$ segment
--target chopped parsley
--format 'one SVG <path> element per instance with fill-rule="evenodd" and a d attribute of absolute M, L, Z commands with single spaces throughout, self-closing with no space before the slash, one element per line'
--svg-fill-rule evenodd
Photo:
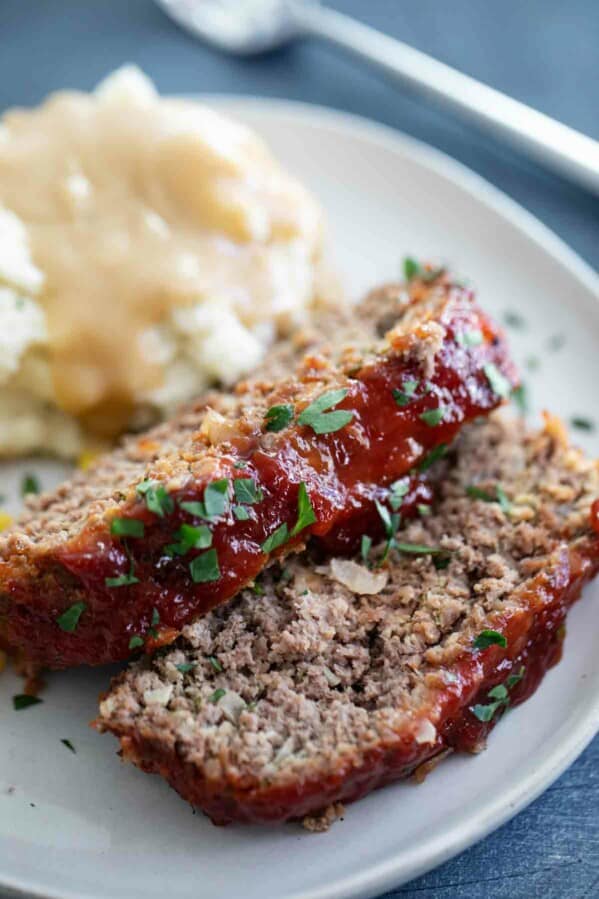
<path fill-rule="evenodd" d="M 401 389 L 393 389 L 392 392 L 393 397 L 396 403 L 399 407 L 404 407 L 408 405 L 414 397 L 417 389 L 419 385 L 419 381 L 415 379 L 410 379 L 403 382 Z"/>
<path fill-rule="evenodd" d="M 60 742 L 74 754 L 76 754 L 76 750 L 73 744 L 70 740 L 66 738 L 62 738 Z"/>
<path fill-rule="evenodd" d="M 456 334 L 456 339 L 457 343 L 463 346 L 472 347 L 477 346 L 482 344 L 484 339 L 482 332 L 476 329 L 466 331 Z"/>
<path fill-rule="evenodd" d="M 194 517 L 205 518 L 207 517 L 204 503 L 197 501 L 181 501 L 179 504 L 180 508 L 187 512 Z"/>
<path fill-rule="evenodd" d="M 139 483 L 136 488 L 136 492 L 144 498 L 147 509 L 160 517 L 173 513 L 174 508 L 174 503 L 172 498 L 168 493 L 163 485 L 151 480 L 146 480 Z"/>
<path fill-rule="evenodd" d="M 247 462 L 243 460 L 239 460 L 234 464 L 234 468 L 239 470 L 247 468 Z"/>
<path fill-rule="evenodd" d="M 293 537 L 308 526 L 317 521 L 305 483 L 301 481 L 298 491 L 298 518 L 296 523 L 292 529 L 289 536 Z"/>
<path fill-rule="evenodd" d="M 508 380 L 500 371 L 494 363 L 487 363 L 483 369 L 490 386 L 494 393 L 503 398 L 508 397 L 511 391 L 511 386 Z"/>
<path fill-rule="evenodd" d="M 563 348 L 565 344 L 566 340 L 565 336 L 561 334 L 555 334 L 548 338 L 547 345 L 550 351 L 556 352 Z"/>
<path fill-rule="evenodd" d="M 525 415 L 528 410 L 528 394 L 527 389 L 524 383 L 522 383 L 512 390 L 512 397 L 519 410 L 521 415 Z"/>
<path fill-rule="evenodd" d="M 375 505 L 382 521 L 387 539 L 385 549 L 382 556 L 379 560 L 379 565 L 383 564 L 387 558 L 391 549 L 396 546 L 394 536 L 400 523 L 400 515 L 397 513 L 391 513 L 377 500 L 375 500 Z"/>
<path fill-rule="evenodd" d="M 194 526 L 183 523 L 174 535 L 177 542 L 168 545 L 165 549 L 168 555 L 185 555 L 192 549 L 204 549 L 210 547 L 212 542 L 212 533 L 207 525 Z"/>
<path fill-rule="evenodd" d="M 129 641 L 128 648 L 132 650 L 142 647 L 144 645 L 144 641 L 142 637 L 138 635 L 133 635 Z"/>
<path fill-rule="evenodd" d="M 57 623 L 61 630 L 68 633 L 73 633 L 76 629 L 78 625 L 80 617 L 86 608 L 86 603 L 81 601 L 72 605 L 61 614 L 56 620 Z"/>
<path fill-rule="evenodd" d="M 264 497 L 263 492 L 253 479 L 249 478 L 238 478 L 233 481 L 234 492 L 236 501 L 240 503 L 254 504 L 262 501 Z"/>
<path fill-rule="evenodd" d="M 570 419 L 572 427 L 576 428 L 576 429 L 588 432 L 593 432 L 595 429 L 595 423 L 590 419 L 585 417 L 577 416 Z"/>
<path fill-rule="evenodd" d="M 466 488 L 466 492 L 469 497 L 474 499 L 478 499 L 487 502 L 492 502 L 496 501 L 496 496 L 475 485 L 468 485 Z"/>
<path fill-rule="evenodd" d="M 518 672 L 510 674 L 506 680 L 506 684 L 509 690 L 510 689 L 522 680 L 524 676 L 525 672 L 525 666 L 521 666 Z"/>
<path fill-rule="evenodd" d="M 250 519 L 250 515 L 248 509 L 241 505 L 235 505 L 231 508 L 235 517 L 239 521 L 246 521 Z"/>
<path fill-rule="evenodd" d="M 226 694 L 226 690 L 222 688 L 218 688 L 208 697 L 208 701 L 215 704 Z"/>
<path fill-rule="evenodd" d="M 426 517 L 430 515 L 432 510 L 430 505 L 426 504 L 417 504 L 417 510 L 420 516 Z"/>
<path fill-rule="evenodd" d="M 433 564 L 436 570 L 441 570 L 446 569 L 449 565 L 451 560 L 449 554 L 444 556 L 437 556 L 433 557 Z"/>
<path fill-rule="evenodd" d="M 110 588 L 113 588 L 131 585 L 139 583 L 139 579 L 134 574 L 133 564 L 131 564 L 129 572 L 115 577 L 105 578 L 105 585 Z"/>
<path fill-rule="evenodd" d="M 204 490 L 204 505 L 207 518 L 212 518 L 222 516 L 227 511 L 228 505 L 228 485 L 229 483 L 227 479 L 220 479 L 209 483 Z"/>
<path fill-rule="evenodd" d="M 523 317 L 518 313 L 510 310 L 504 313 L 504 320 L 507 326 L 520 330 L 526 329 L 527 325 Z"/>
<path fill-rule="evenodd" d="M 152 611 L 151 625 L 148 631 L 148 634 L 155 639 L 158 637 L 157 627 L 160 622 L 160 615 L 158 609 L 154 607 Z"/>
<path fill-rule="evenodd" d="M 448 552 L 440 547 L 432 547 L 422 544 L 395 542 L 394 545 L 397 550 L 403 553 L 417 555 L 437 555 Z"/>
<path fill-rule="evenodd" d="M 351 422 L 354 414 L 352 411 L 344 410 L 326 412 L 346 398 L 348 391 L 345 387 L 340 389 L 331 390 L 324 393 L 305 408 L 298 417 L 298 424 L 310 427 L 317 434 L 326 434 L 336 432 Z"/>
<path fill-rule="evenodd" d="M 14 711 L 15 710 L 22 710 L 29 707 L 44 702 L 41 698 L 27 694 L 17 694 L 12 697 Z"/>
<path fill-rule="evenodd" d="M 286 523 L 282 523 L 272 534 L 270 534 L 263 543 L 261 548 L 264 553 L 270 553 L 288 541 L 289 537 L 288 527 Z"/>
<path fill-rule="evenodd" d="M 175 666 L 177 670 L 181 673 L 187 673 L 195 667 L 195 663 L 191 662 L 187 662 L 185 663 L 181 663 Z"/>
<path fill-rule="evenodd" d="M 290 424 L 294 415 L 294 406 L 287 404 L 279 404 L 269 408 L 265 416 L 265 431 L 277 432 L 282 430 Z"/>
<path fill-rule="evenodd" d="M 362 560 L 367 564 L 369 560 L 369 556 L 372 546 L 372 538 L 364 533 L 361 538 L 361 547 L 360 551 Z"/>
<path fill-rule="evenodd" d="M 444 407 L 440 406 L 436 408 L 427 410 L 419 414 L 419 418 L 429 427 L 436 427 L 443 421 L 446 410 Z"/>
<path fill-rule="evenodd" d="M 419 276 L 422 270 L 420 264 L 416 260 L 411 257 L 405 257 L 403 261 L 403 273 L 406 280 L 410 281 Z"/>
<path fill-rule="evenodd" d="M 511 511 L 511 504 L 502 486 L 499 483 L 496 487 L 496 492 L 497 500 L 504 514 L 509 515 Z"/>
<path fill-rule="evenodd" d="M 117 517 L 111 520 L 110 530 L 111 534 L 117 536 L 140 538 L 144 537 L 145 529 L 143 521 L 132 518 L 127 518 Z"/>
<path fill-rule="evenodd" d="M 404 498 L 409 491 L 410 482 L 408 478 L 403 478 L 390 485 L 389 502 L 393 510 L 396 511 L 402 504 Z"/>
<path fill-rule="evenodd" d="M 421 472 L 428 470 L 432 465 L 446 454 L 448 448 L 447 445 L 442 443 L 429 452 L 421 461 L 418 466 L 418 470 Z"/>
<path fill-rule="evenodd" d="M 511 504 L 503 487 L 499 484 L 497 484 L 493 493 L 483 489 L 475 485 L 468 485 L 466 488 L 466 493 L 469 497 L 487 502 L 498 502 L 502 510 L 507 516 L 511 511 Z"/>
<path fill-rule="evenodd" d="M 29 494 L 38 494 L 41 489 L 40 483 L 37 477 L 33 473 L 28 473 L 23 476 L 21 483 L 21 495 L 25 496 Z"/>
<path fill-rule="evenodd" d="M 189 568 L 192 579 L 194 583 L 204 583 L 217 581 L 220 577 L 220 571 L 216 549 L 212 548 L 194 558 L 190 563 Z"/>
<path fill-rule="evenodd" d="M 473 643 L 474 649 L 483 650 L 493 645 L 498 645 L 504 648 L 507 648 L 507 640 L 505 636 L 498 632 L 493 630 L 483 630 L 475 639 Z"/>
<path fill-rule="evenodd" d="M 507 707 L 510 701 L 509 692 L 523 677 L 525 672 L 524 666 L 522 666 L 517 673 L 509 675 L 504 684 L 498 684 L 489 691 L 487 695 L 493 702 L 486 704 L 478 704 L 470 708 L 471 713 L 481 722 L 486 723 L 491 722 L 500 707 Z"/>
<path fill-rule="evenodd" d="M 210 664 L 215 671 L 215 672 L 220 673 L 223 671 L 223 667 L 219 660 L 214 656 L 208 656 L 208 660 Z"/>
<path fill-rule="evenodd" d="M 445 271 L 444 267 L 440 267 L 428 269 L 411 257 L 404 257 L 403 264 L 403 271 L 406 281 L 410 281 L 419 278 L 427 284 L 435 280 Z"/>

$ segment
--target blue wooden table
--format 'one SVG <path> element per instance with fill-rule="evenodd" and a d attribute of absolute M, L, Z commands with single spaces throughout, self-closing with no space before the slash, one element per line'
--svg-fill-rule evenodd
<path fill-rule="evenodd" d="M 300 44 L 258 60 L 228 59 L 191 40 L 170 24 L 149 0 L 0 0 L 0 110 L 10 105 L 38 103 L 48 91 L 66 86 L 89 89 L 110 70 L 126 61 L 136 62 L 153 77 L 163 92 L 217 91 L 295 98 L 367 115 L 429 142 L 471 167 L 521 203 L 557 232 L 595 268 L 599 268 L 599 201 L 460 125 L 453 119 L 413 100 L 333 51 L 313 43 Z M 337 0 L 331 3 L 599 139 L 599 0 L 435 0 Z M 419 899 L 593 899 L 599 898 L 599 737 L 569 771 L 531 807 L 486 840 L 439 869 L 386 896 Z"/>

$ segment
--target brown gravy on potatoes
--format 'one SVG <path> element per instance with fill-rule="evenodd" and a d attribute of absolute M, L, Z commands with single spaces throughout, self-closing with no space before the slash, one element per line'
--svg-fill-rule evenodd
<path fill-rule="evenodd" d="M 0 205 L 15 214 L 25 226 L 32 260 L 42 277 L 35 299 L 46 315 L 50 372 L 57 405 L 97 433 L 113 435 L 125 427 L 139 398 L 160 385 L 164 366 L 155 348 L 157 327 L 177 308 L 222 300 L 249 329 L 267 323 L 281 325 L 297 311 L 277 295 L 276 284 L 281 281 L 281 248 L 292 246 L 313 268 L 321 249 L 321 212 L 308 193 L 282 170 L 261 141 L 251 131 L 192 101 L 160 98 L 142 75 L 134 71 L 127 78 L 121 72 L 94 94 L 61 91 L 35 110 L 12 110 L 4 116 L 0 130 Z"/>

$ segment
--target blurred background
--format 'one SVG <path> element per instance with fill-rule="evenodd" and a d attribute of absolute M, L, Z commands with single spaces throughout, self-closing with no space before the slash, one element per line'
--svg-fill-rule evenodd
<path fill-rule="evenodd" d="M 128 60 L 141 66 L 165 93 L 221 92 L 290 98 L 342 109 L 386 123 L 435 146 L 475 170 L 535 214 L 595 268 L 599 268 L 599 203 L 597 198 L 547 172 L 440 111 L 409 97 L 363 66 L 312 40 L 254 59 L 238 59 L 219 54 L 182 32 L 149 0 L 0 0 L 0 107 L 37 104 L 49 91 L 65 87 L 90 89 L 110 71 Z M 355 16 L 599 140 L 599 0 L 461 0 L 337 0 L 328 4 Z M 599 746 L 598 739 L 581 758 L 535 805 L 478 846 L 423 878 L 390 894 L 405 899 L 535 899 L 594 899 L 599 893 Z"/>

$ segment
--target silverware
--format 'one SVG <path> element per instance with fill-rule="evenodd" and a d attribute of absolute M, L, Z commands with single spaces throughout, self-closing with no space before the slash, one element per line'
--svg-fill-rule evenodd
<path fill-rule="evenodd" d="M 300 37 L 311 36 L 322 38 L 380 69 L 421 95 L 452 109 L 478 127 L 499 137 L 560 174 L 599 194 L 599 142 L 448 66 L 337 11 L 321 6 L 318 0 L 155 0 L 184 29 L 228 52 L 243 55 L 260 53 Z"/>

